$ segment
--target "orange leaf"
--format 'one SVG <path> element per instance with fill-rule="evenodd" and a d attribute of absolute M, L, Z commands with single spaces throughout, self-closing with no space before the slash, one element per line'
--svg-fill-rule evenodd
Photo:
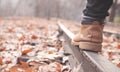
<path fill-rule="evenodd" d="M 32 39 L 36 39 L 39 38 L 35 35 L 32 35 L 31 37 Z"/>
<path fill-rule="evenodd" d="M 56 62 L 57 68 L 56 67 L 57 71 L 57 72 L 61 72 L 61 64 L 57 63 Z"/>
<path fill-rule="evenodd" d="M 27 63 L 22 61 L 21 60 L 21 65 L 13 66 L 13 67 L 8 70 L 10 71 L 4 71 L 7 72 L 22 72 L 20 71 L 25 72 L 35 72 L 35 69 L 31 67 L 29 67 Z"/>
<path fill-rule="evenodd" d="M 25 55 L 31 51 L 32 51 L 32 48 L 28 48 L 28 49 L 22 51 L 22 55 Z"/>
<path fill-rule="evenodd" d="M 28 67 L 30 68 L 26 68 L 25 71 L 26 72 L 34 72 L 36 71 L 32 69 L 34 68 Z"/>
<path fill-rule="evenodd" d="M 24 68 L 25 68 L 29 67 L 27 63 L 23 61 L 20 61 L 21 65 L 20 66 Z"/>
<path fill-rule="evenodd" d="M 20 67 L 15 66 L 11 68 L 10 67 L 9 71 L 4 71 L 7 72 L 18 72 L 18 68 Z"/>
<path fill-rule="evenodd" d="M 25 36 L 22 36 L 17 40 L 22 41 L 25 39 Z"/>
<path fill-rule="evenodd" d="M 0 65 L 2 65 L 2 57 L 0 57 Z"/>
<path fill-rule="evenodd" d="M 120 69 L 120 63 L 116 65 L 118 66 L 116 67 L 119 67 Z"/>
<path fill-rule="evenodd" d="M 120 42 L 118 45 L 118 49 L 120 49 Z"/>

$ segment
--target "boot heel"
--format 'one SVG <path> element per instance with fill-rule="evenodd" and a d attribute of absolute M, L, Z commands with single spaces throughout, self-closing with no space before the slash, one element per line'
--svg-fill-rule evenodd
<path fill-rule="evenodd" d="M 102 44 L 101 43 L 97 43 L 87 42 L 79 42 L 79 48 L 82 49 L 91 51 L 100 52 L 102 47 Z"/>

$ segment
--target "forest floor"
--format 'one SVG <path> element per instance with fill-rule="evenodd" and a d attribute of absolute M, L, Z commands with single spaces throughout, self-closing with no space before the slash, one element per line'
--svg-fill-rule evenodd
<path fill-rule="evenodd" d="M 57 19 L 49 19 L 51 20 L 35 18 L 22 17 L 20 18 L 15 17 L 13 18 L 9 18 L 3 19 L 5 18 L 0 18 L 0 72 L 41 72 L 70 72 L 71 70 L 68 61 L 68 55 L 70 54 L 65 54 L 64 51 L 62 44 L 62 41 L 64 41 L 64 39 L 59 39 L 57 38 L 58 32 Z M 110 60 L 112 62 L 119 67 L 120 67 L 120 40 L 116 38 L 117 37 L 113 34 L 106 36 L 104 33 L 103 38 L 104 36 L 102 52 L 99 53 L 104 56 Z M 79 23 L 71 21 L 61 20 L 60 20 L 63 24 L 75 34 L 78 33 L 80 25 Z M 112 29 L 109 27 L 105 27 L 105 29 L 110 30 Z"/>

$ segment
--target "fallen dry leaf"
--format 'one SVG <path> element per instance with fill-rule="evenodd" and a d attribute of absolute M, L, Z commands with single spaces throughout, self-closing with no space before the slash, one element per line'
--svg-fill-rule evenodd
<path fill-rule="evenodd" d="M 21 68 L 21 66 L 13 66 L 13 67 L 8 70 L 10 71 L 8 71 L 7 70 L 3 72 L 37 72 L 33 67 L 28 67 L 24 66 L 23 67 L 24 63 Z"/>
<path fill-rule="evenodd" d="M 20 66 L 24 68 L 28 68 L 29 66 L 27 65 L 29 64 L 23 61 L 20 61 Z"/>
<path fill-rule="evenodd" d="M 0 57 L 0 65 L 2 65 L 3 64 L 2 59 L 2 57 Z"/>
<path fill-rule="evenodd" d="M 13 28 L 8 28 L 8 31 L 9 33 L 14 32 Z"/>
<path fill-rule="evenodd" d="M 120 49 L 120 42 L 118 45 L 118 49 Z"/>
<path fill-rule="evenodd" d="M 117 66 L 118 67 L 120 68 L 120 63 L 118 63 Z"/>
<path fill-rule="evenodd" d="M 9 61 L 11 60 L 7 60 L 5 63 L 5 64 L 9 64 L 13 62 Z"/>
<path fill-rule="evenodd" d="M 57 72 L 61 72 L 61 64 L 57 63 L 56 62 L 57 68 L 56 67 L 57 71 Z"/>
<path fill-rule="evenodd" d="M 30 48 L 26 49 L 22 51 L 22 55 L 26 55 L 28 53 L 33 50 L 33 48 Z"/>
<path fill-rule="evenodd" d="M 0 51 L 4 51 L 6 49 L 4 47 L 0 47 Z"/>
<path fill-rule="evenodd" d="M 37 39 L 39 37 L 35 35 L 32 35 L 31 38 L 33 39 Z"/>
<path fill-rule="evenodd" d="M 25 38 L 25 36 L 22 36 L 18 38 L 19 41 L 23 41 Z"/>

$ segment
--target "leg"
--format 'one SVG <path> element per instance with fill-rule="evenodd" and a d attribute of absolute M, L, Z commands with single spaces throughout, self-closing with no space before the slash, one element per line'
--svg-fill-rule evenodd
<path fill-rule="evenodd" d="M 83 12 L 84 14 L 79 33 L 73 38 L 72 43 L 75 45 L 79 45 L 80 48 L 85 50 L 96 51 L 96 52 L 101 51 L 102 46 L 102 42 L 103 38 L 102 35 L 103 29 L 103 25 L 102 25 L 104 20 L 107 15 L 108 17 L 108 10 L 112 4 L 113 0 L 87 0 L 88 2 L 86 8 Z"/>
<path fill-rule="evenodd" d="M 105 18 L 105 17 L 109 15 L 108 10 L 112 4 L 113 2 L 113 0 L 87 0 L 87 5 L 85 10 L 83 11 L 84 15 L 83 19 L 88 19 L 95 20 L 99 21 L 100 23 L 104 23 L 103 22 Z M 86 24 L 84 23 L 85 21 L 81 24 Z M 89 21 L 90 20 L 88 20 L 88 21 Z M 90 24 L 90 23 L 89 22 L 89 24 Z"/>

